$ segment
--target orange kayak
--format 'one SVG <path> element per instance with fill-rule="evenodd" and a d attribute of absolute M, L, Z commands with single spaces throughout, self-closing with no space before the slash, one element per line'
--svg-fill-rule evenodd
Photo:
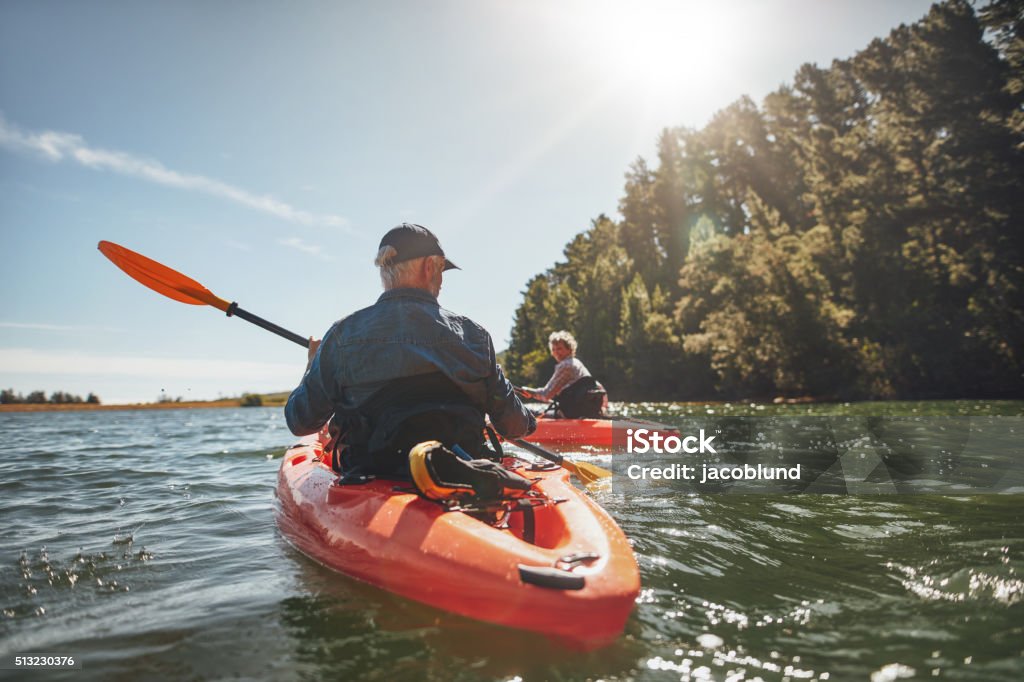
<path fill-rule="evenodd" d="M 640 589 L 639 571 L 633 551 L 624 534 L 608 514 L 568 480 L 568 472 L 561 468 L 536 470 L 520 460 L 506 459 L 504 465 L 537 482 L 533 488 L 541 493 L 540 504 L 509 503 L 502 523 L 482 519 L 419 496 L 405 482 L 378 480 L 359 485 L 335 486 L 336 476 L 324 462 L 322 443 L 313 435 L 287 451 L 278 474 L 278 524 L 284 536 L 302 553 L 335 570 L 411 599 L 478 620 L 550 635 L 576 648 L 591 649 L 610 643 L 620 635 Z"/>
<path fill-rule="evenodd" d="M 625 433 L 627 429 L 645 429 L 665 435 L 680 435 L 678 430 L 674 427 L 638 419 L 619 417 L 591 419 L 559 419 L 543 416 L 537 417 L 537 430 L 526 439 L 537 444 L 594 446 L 607 448 L 625 443 Z"/>

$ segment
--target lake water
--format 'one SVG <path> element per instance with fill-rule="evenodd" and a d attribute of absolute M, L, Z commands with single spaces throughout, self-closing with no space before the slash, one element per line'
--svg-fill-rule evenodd
<path fill-rule="evenodd" d="M 605 489 L 593 493 L 635 543 L 643 590 L 623 636 L 612 646 L 585 654 L 562 649 L 538 636 L 484 625 L 413 603 L 341 576 L 304 558 L 284 541 L 274 523 L 274 488 L 281 457 L 292 441 L 278 408 L 0 414 L 0 657 L 23 653 L 76 654 L 82 670 L 28 673 L 0 670 L 8 679 L 382 679 L 391 680 L 764 679 L 896 680 L 905 677 L 969 680 L 1020 679 L 1024 672 L 1024 494 L 922 495 L 621 495 Z M 1024 402 L 880 403 L 824 406 L 618 405 L 619 410 L 668 422 L 708 414 L 875 414 L 1024 415 Z M 597 463 L 610 466 L 609 456 L 585 453 Z"/>

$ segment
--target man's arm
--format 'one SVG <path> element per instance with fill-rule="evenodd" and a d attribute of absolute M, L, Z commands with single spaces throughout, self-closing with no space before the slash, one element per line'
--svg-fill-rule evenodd
<path fill-rule="evenodd" d="M 285 409 L 286 424 L 293 434 L 299 436 L 315 433 L 330 419 L 334 412 L 334 406 L 329 396 L 323 377 L 320 352 L 321 342 L 315 341 L 311 337 L 306 371 L 298 387 L 290 394 Z"/>
<path fill-rule="evenodd" d="M 499 433 L 506 438 L 515 439 L 531 434 L 536 428 L 536 420 L 533 414 L 525 408 L 513 389 L 512 385 L 505 377 L 501 368 L 496 363 L 492 342 L 488 336 L 488 347 L 491 365 L 494 369 L 487 380 L 487 402 L 485 410 Z"/>

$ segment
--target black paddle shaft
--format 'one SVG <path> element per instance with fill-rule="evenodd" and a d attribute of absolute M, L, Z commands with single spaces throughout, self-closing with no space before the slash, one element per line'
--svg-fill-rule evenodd
<path fill-rule="evenodd" d="M 523 439 L 513 439 L 512 443 L 547 460 L 559 465 L 563 464 L 564 457 Z"/>
<path fill-rule="evenodd" d="M 232 302 L 226 312 L 227 316 L 236 316 L 291 341 L 308 349 L 309 347 L 309 340 L 260 317 L 246 311 L 238 306 L 237 302 Z"/>

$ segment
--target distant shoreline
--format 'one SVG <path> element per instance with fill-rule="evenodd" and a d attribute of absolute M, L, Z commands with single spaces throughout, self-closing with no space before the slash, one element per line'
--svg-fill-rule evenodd
<path fill-rule="evenodd" d="M 0 405 L 0 413 L 84 411 L 117 411 L 140 410 L 192 409 L 215 408 L 234 408 L 242 406 L 242 397 L 208 401 L 171 401 L 152 403 L 116 404 L 64 403 L 59 404 L 49 403 L 17 403 Z M 280 407 L 284 405 L 284 400 L 262 396 L 262 407 Z"/>
<path fill-rule="evenodd" d="M 88 404 L 84 403 L 60 404 L 39 403 L 35 404 L 10 404 L 0 405 L 0 413 L 5 412 L 95 411 L 131 410 L 168 409 L 187 409 L 210 408 L 240 407 L 240 399 L 232 399 L 230 400 L 151 403 L 125 404 Z"/>

